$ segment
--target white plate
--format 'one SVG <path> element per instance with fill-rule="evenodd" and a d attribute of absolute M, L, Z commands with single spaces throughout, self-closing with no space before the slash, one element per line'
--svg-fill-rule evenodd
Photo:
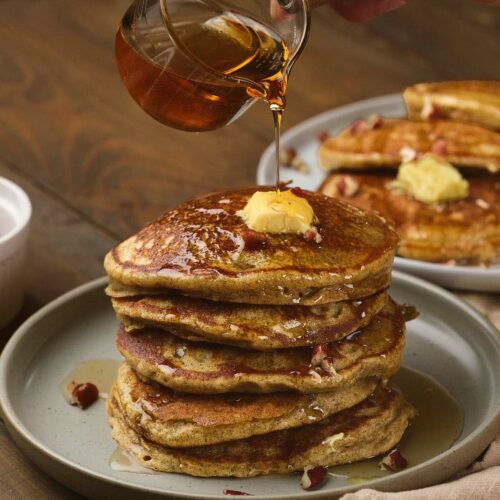
<path fill-rule="evenodd" d="M 328 111 L 310 118 L 290 129 L 282 135 L 281 148 L 291 147 L 295 148 L 300 156 L 310 167 L 310 173 L 304 174 L 288 168 L 281 168 L 280 173 L 282 180 L 291 180 L 293 185 L 297 185 L 310 190 L 317 190 L 327 174 L 317 164 L 317 154 L 319 143 L 317 137 L 320 132 L 327 130 L 331 135 L 335 135 L 355 120 L 376 113 L 388 117 L 400 117 L 405 115 L 405 107 L 400 94 L 392 94 L 360 101 Z M 500 291 L 500 266 L 491 266 L 486 268 L 474 266 L 453 266 L 397 257 L 394 264 L 395 268 L 424 278 L 446 287 L 456 289 L 484 291 Z M 274 184 L 275 170 L 274 143 L 263 152 L 257 171 L 257 183 L 261 185 Z"/>
<path fill-rule="evenodd" d="M 25 322 L 9 341 L 0 358 L 0 411 L 12 436 L 25 453 L 42 469 L 69 487 L 91 498 L 149 499 L 167 495 L 171 498 L 222 499 L 224 489 L 242 490 L 254 495 L 254 499 L 329 499 L 360 487 L 348 483 L 343 477 L 330 478 L 321 490 L 305 494 L 299 485 L 300 475 L 258 477 L 249 479 L 198 478 L 177 474 L 146 475 L 112 470 L 108 463 L 116 446 L 112 439 L 104 408 L 104 401 L 99 401 L 84 411 L 68 405 L 59 391 L 58 385 L 79 361 L 100 358 L 120 359 L 113 340 L 117 322 L 109 300 L 102 291 L 107 281 L 103 278 L 74 289 L 46 306 Z M 397 301 L 415 304 L 421 315 L 409 324 L 403 365 L 427 373 L 447 389 L 464 410 L 464 428 L 456 443 L 448 450 L 426 461 L 389 476 L 368 481 L 362 485 L 384 490 L 396 490 L 414 488 L 442 481 L 469 464 L 480 454 L 497 433 L 500 425 L 500 338 L 494 327 L 475 311 L 446 291 L 414 277 L 395 272 L 391 292 Z"/>

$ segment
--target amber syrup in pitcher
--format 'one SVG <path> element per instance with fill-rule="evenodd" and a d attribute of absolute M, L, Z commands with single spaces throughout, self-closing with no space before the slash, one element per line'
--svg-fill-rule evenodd
<path fill-rule="evenodd" d="M 214 72 L 192 69 L 197 65 L 174 45 L 167 30 L 141 28 L 140 38 L 133 29 L 133 9 L 128 10 L 116 35 L 115 50 L 119 71 L 126 87 L 137 103 L 149 114 L 162 123 L 178 129 L 197 131 L 207 131 L 226 125 L 256 97 L 266 100 L 275 114 L 275 124 L 278 129 L 281 112 L 285 105 L 286 77 L 283 72 L 288 56 L 288 51 L 281 37 L 270 28 L 252 19 L 231 12 L 225 12 L 208 19 L 201 23 L 197 19 L 175 24 L 175 30 L 180 40 L 204 67 L 211 68 Z M 217 73 L 233 78 L 217 77 Z"/>

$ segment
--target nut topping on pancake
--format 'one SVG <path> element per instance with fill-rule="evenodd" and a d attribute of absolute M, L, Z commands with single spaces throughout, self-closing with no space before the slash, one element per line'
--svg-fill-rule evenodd
<path fill-rule="evenodd" d="M 320 344 L 313 347 L 311 363 L 312 368 L 319 367 L 327 373 L 331 375 L 335 375 L 336 371 L 333 365 L 333 355 L 332 351 L 327 344 Z"/>
<path fill-rule="evenodd" d="M 301 485 L 304 490 L 309 490 L 317 487 L 326 479 L 327 471 L 326 467 L 320 466 L 307 466 L 304 468 L 304 472 L 300 482 Z"/>
<path fill-rule="evenodd" d="M 398 448 L 395 448 L 385 457 L 379 462 L 379 466 L 383 469 L 392 471 L 394 472 L 402 470 L 406 468 L 408 464 L 407 460 L 403 456 Z"/>

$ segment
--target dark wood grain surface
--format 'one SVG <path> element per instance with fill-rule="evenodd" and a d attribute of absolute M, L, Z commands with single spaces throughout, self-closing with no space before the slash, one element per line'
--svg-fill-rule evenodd
<path fill-rule="evenodd" d="M 35 207 L 29 249 L 26 300 L 22 312 L 12 325 L 0 331 L 0 349 L 23 319 L 50 300 L 77 285 L 103 274 L 101 261 L 107 249 L 170 206 L 201 192 L 254 183 L 257 161 L 273 135 L 271 115 L 262 103 L 255 104 L 240 120 L 220 131 L 202 134 L 185 133 L 166 128 L 145 115 L 128 96 L 115 69 L 113 46 L 114 30 L 129 0 L 87 0 L 79 3 L 60 0 L 0 0 L 0 174 L 15 181 L 27 191 Z M 310 42 L 292 74 L 284 129 L 314 114 L 354 100 L 396 91 L 413 82 L 461 78 L 500 79 L 500 9 L 479 6 L 468 0 L 413 0 L 407 8 L 362 25 L 353 25 L 337 17 L 326 5 L 314 13 Z M 36 469 L 21 455 L 0 423 L 0 498 L 77 498 L 73 494 Z"/>

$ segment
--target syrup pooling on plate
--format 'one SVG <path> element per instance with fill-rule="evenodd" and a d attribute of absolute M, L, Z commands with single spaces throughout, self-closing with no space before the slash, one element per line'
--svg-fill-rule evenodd
<path fill-rule="evenodd" d="M 458 403 L 443 386 L 430 377 L 410 368 L 402 367 L 393 379 L 398 385 L 407 399 L 417 409 L 417 415 L 411 422 L 398 447 L 408 463 L 409 468 L 424 462 L 448 450 L 460 436 L 463 428 L 463 411 Z M 378 464 L 382 457 L 376 457 L 372 459 L 351 464 L 332 467 L 329 471 L 331 476 L 342 478 L 347 478 L 348 482 L 356 484 L 392 474 L 393 472 L 381 469 Z"/>
<path fill-rule="evenodd" d="M 127 451 L 118 446 L 111 456 L 109 463 L 110 467 L 114 470 L 120 472 L 128 472 L 151 475 L 157 475 L 161 473 L 143 466 Z"/>
<path fill-rule="evenodd" d="M 116 376 L 118 368 L 120 363 L 115 360 L 103 358 L 95 358 L 81 361 L 74 366 L 71 371 L 60 383 L 59 388 L 65 399 L 69 400 L 68 387 L 73 381 L 79 384 L 86 383 L 92 383 L 98 388 L 100 397 L 106 400 Z"/>

